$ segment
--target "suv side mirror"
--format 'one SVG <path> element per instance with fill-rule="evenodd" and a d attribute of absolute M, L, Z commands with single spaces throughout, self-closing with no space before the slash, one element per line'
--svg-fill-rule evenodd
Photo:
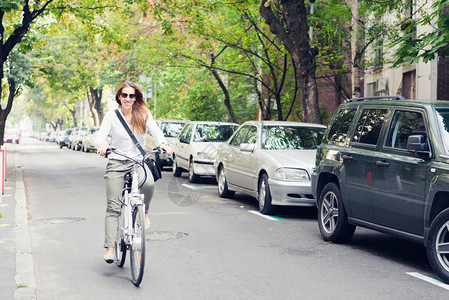
<path fill-rule="evenodd" d="M 185 138 L 180 138 L 180 142 L 182 143 L 189 144 L 189 141 Z"/>
<path fill-rule="evenodd" d="M 426 156 L 424 157 L 430 158 L 430 152 L 427 145 L 426 138 L 422 135 L 412 135 L 408 137 L 407 144 L 407 151 L 413 153 L 415 153 L 421 156 Z"/>

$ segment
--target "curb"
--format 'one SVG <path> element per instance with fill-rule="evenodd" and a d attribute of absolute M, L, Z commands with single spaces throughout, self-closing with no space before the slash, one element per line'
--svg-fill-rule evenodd
<path fill-rule="evenodd" d="M 15 278 L 16 288 L 14 292 L 14 300 L 25 299 L 36 299 L 36 284 L 34 270 L 34 265 L 31 245 L 30 232 L 28 224 L 28 215 L 24 183 L 23 182 L 23 171 L 21 169 L 16 171 L 15 178 L 15 197 L 16 201 L 15 212 L 15 220 L 16 224 L 15 231 L 16 251 L 15 258 L 16 267 Z"/>

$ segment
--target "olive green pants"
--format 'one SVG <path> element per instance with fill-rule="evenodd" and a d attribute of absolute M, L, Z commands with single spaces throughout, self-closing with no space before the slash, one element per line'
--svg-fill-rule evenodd
<path fill-rule="evenodd" d="M 105 220 L 105 238 L 104 247 L 113 247 L 116 239 L 117 231 L 118 217 L 120 213 L 121 204 L 118 198 L 121 193 L 124 186 L 124 178 L 125 174 L 132 171 L 134 162 L 129 160 L 116 160 L 110 159 L 107 165 L 105 175 L 107 204 Z M 145 164 L 145 168 L 147 172 L 147 179 L 140 192 L 144 194 L 145 210 L 146 214 L 148 211 L 149 205 L 154 193 L 154 180 L 151 173 Z M 143 180 L 144 176 L 144 172 L 142 168 L 138 166 L 138 171 L 139 181 Z"/>

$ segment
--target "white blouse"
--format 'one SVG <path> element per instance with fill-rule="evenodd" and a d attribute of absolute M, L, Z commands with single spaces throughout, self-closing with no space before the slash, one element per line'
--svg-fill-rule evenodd
<path fill-rule="evenodd" d="M 98 150 L 100 145 L 107 141 L 107 136 L 111 133 L 112 141 L 110 146 L 130 157 L 137 160 L 142 159 L 142 155 L 123 126 L 115 112 L 115 110 L 110 110 L 105 116 L 95 139 L 95 144 Z M 162 143 L 167 143 L 162 132 L 153 118 L 150 111 L 146 124 L 146 128 L 156 141 L 158 146 Z M 140 134 L 134 133 L 137 140 L 143 148 L 144 142 L 144 134 Z M 110 159 L 125 160 L 126 158 L 117 154 L 111 153 L 109 156 Z M 121 114 L 126 121 L 120 109 L 118 109 Z M 132 132 L 132 126 L 128 124 L 128 125 Z"/>

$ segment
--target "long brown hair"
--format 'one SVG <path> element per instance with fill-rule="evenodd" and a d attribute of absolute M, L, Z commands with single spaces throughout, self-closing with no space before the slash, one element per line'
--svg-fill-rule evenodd
<path fill-rule="evenodd" d="M 146 123 L 148 119 L 149 115 L 149 110 L 146 105 L 143 99 L 143 95 L 141 91 L 135 83 L 128 81 L 124 81 L 119 87 L 116 94 L 115 99 L 119 106 L 121 106 L 121 102 L 119 97 L 124 87 L 130 87 L 134 89 L 135 96 L 135 100 L 132 107 L 132 112 L 131 125 L 133 129 L 133 132 L 144 134 L 146 130 Z"/>

